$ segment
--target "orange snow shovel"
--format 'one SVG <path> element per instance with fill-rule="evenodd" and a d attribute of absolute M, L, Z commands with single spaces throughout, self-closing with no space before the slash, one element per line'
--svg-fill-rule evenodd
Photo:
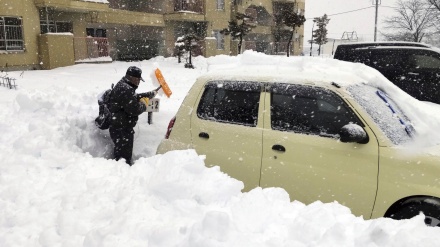
<path fill-rule="evenodd" d="M 154 72 L 155 74 L 155 76 L 160 85 L 160 86 L 165 94 L 168 98 L 171 96 L 172 92 L 169 87 L 164 78 L 161 72 L 157 67 Z"/>

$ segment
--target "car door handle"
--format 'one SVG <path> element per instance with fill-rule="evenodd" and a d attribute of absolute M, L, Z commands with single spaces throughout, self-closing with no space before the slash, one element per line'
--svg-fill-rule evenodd
<path fill-rule="evenodd" d="M 284 152 L 286 151 L 285 147 L 281 145 L 276 144 L 272 146 L 272 149 L 276 151 Z"/>
<path fill-rule="evenodd" d="M 205 132 L 200 132 L 199 135 L 200 138 L 209 139 L 209 134 Z"/>

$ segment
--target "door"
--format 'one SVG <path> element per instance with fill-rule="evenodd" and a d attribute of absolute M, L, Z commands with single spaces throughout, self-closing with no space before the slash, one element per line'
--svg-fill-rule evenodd
<path fill-rule="evenodd" d="M 366 127 L 343 99 L 337 94 L 327 89 L 309 86 L 279 84 L 272 87 L 266 97 L 266 107 L 271 109 L 265 117 L 265 124 L 263 134 L 263 149 L 261 187 L 282 187 L 290 194 L 291 200 L 297 200 L 307 204 L 317 201 L 328 202 L 336 201 L 351 208 L 354 214 L 370 218 L 376 194 L 378 170 L 378 144 L 372 132 Z M 364 128 L 369 136 L 369 143 L 343 143 L 338 140 L 338 133 L 341 127 L 349 123 L 354 123 Z"/>
<path fill-rule="evenodd" d="M 259 184 L 261 165 L 262 143 L 262 129 L 258 120 L 259 111 L 261 92 L 260 84 L 249 82 L 239 82 L 215 81 L 207 84 L 199 101 L 196 114 L 191 114 L 191 129 L 192 141 L 198 154 L 206 155 L 205 165 L 210 166 L 219 166 L 222 171 L 235 178 L 244 182 L 245 188 L 245 192 L 260 185 Z"/>

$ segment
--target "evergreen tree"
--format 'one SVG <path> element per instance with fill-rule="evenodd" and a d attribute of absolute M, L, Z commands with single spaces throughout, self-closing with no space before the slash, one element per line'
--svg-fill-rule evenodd
<path fill-rule="evenodd" d="M 183 53 L 186 51 L 189 55 L 189 58 L 186 64 L 185 63 L 185 68 L 195 68 L 192 64 L 192 51 L 193 49 L 198 47 L 199 46 L 198 41 L 200 41 L 200 37 L 193 33 L 188 33 L 183 36 L 179 37 L 176 42 L 176 48 L 179 50 Z"/>
<path fill-rule="evenodd" d="M 302 26 L 306 20 L 304 16 L 293 11 L 285 11 L 283 15 L 284 16 L 283 19 L 285 25 L 291 28 L 291 33 L 289 36 L 289 38 L 286 52 L 288 57 L 289 57 L 290 50 L 290 46 L 295 33 L 296 28 Z"/>
<path fill-rule="evenodd" d="M 241 51 L 242 44 L 244 37 L 256 27 L 257 26 L 249 21 L 253 21 L 251 17 L 242 13 L 237 13 L 234 20 L 229 21 L 229 23 L 228 28 L 226 28 L 220 31 L 221 34 L 226 35 L 231 35 L 231 36 L 234 40 L 237 39 L 239 40 L 238 47 L 238 53 L 242 52 Z"/>
<path fill-rule="evenodd" d="M 315 22 L 318 28 L 315 30 L 314 30 L 312 35 L 313 39 L 311 42 L 315 43 L 319 45 L 318 51 L 318 55 L 320 55 L 321 51 L 321 47 L 322 45 L 327 43 L 328 42 L 327 35 L 328 32 L 326 27 L 330 20 L 325 13 L 324 16 L 314 18 L 314 22 Z"/>
<path fill-rule="evenodd" d="M 175 43 L 174 55 L 178 57 L 178 63 L 181 63 L 181 57 L 185 54 L 186 50 L 185 51 L 184 37 L 182 36 L 183 37 L 178 37 Z"/>
<path fill-rule="evenodd" d="M 283 32 L 284 20 L 282 11 L 279 11 L 274 14 L 274 29 L 275 29 L 273 33 L 275 44 L 275 54 L 278 54 L 278 47 L 283 37 Z"/>

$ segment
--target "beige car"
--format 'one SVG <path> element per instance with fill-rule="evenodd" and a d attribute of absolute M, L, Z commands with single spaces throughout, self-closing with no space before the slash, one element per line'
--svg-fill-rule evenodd
<path fill-rule="evenodd" d="M 415 131 L 405 114 L 387 94 L 379 89 L 364 83 L 339 84 L 330 80 L 317 80 L 294 76 L 282 76 L 278 73 L 232 73 L 213 73 L 200 77 L 191 88 L 175 117 L 170 123 L 166 137 L 159 145 L 157 152 L 159 154 L 172 150 L 195 149 L 198 154 L 206 155 L 206 166 L 219 166 L 222 171 L 243 182 L 247 191 L 257 187 L 280 187 L 285 189 L 292 199 L 308 204 L 318 200 L 324 202 L 338 202 L 350 208 L 354 214 L 366 218 L 390 217 L 396 219 L 410 218 L 422 212 L 426 215 L 425 224 L 440 227 L 440 156 L 429 155 L 407 149 L 405 144 L 412 141 Z"/>

